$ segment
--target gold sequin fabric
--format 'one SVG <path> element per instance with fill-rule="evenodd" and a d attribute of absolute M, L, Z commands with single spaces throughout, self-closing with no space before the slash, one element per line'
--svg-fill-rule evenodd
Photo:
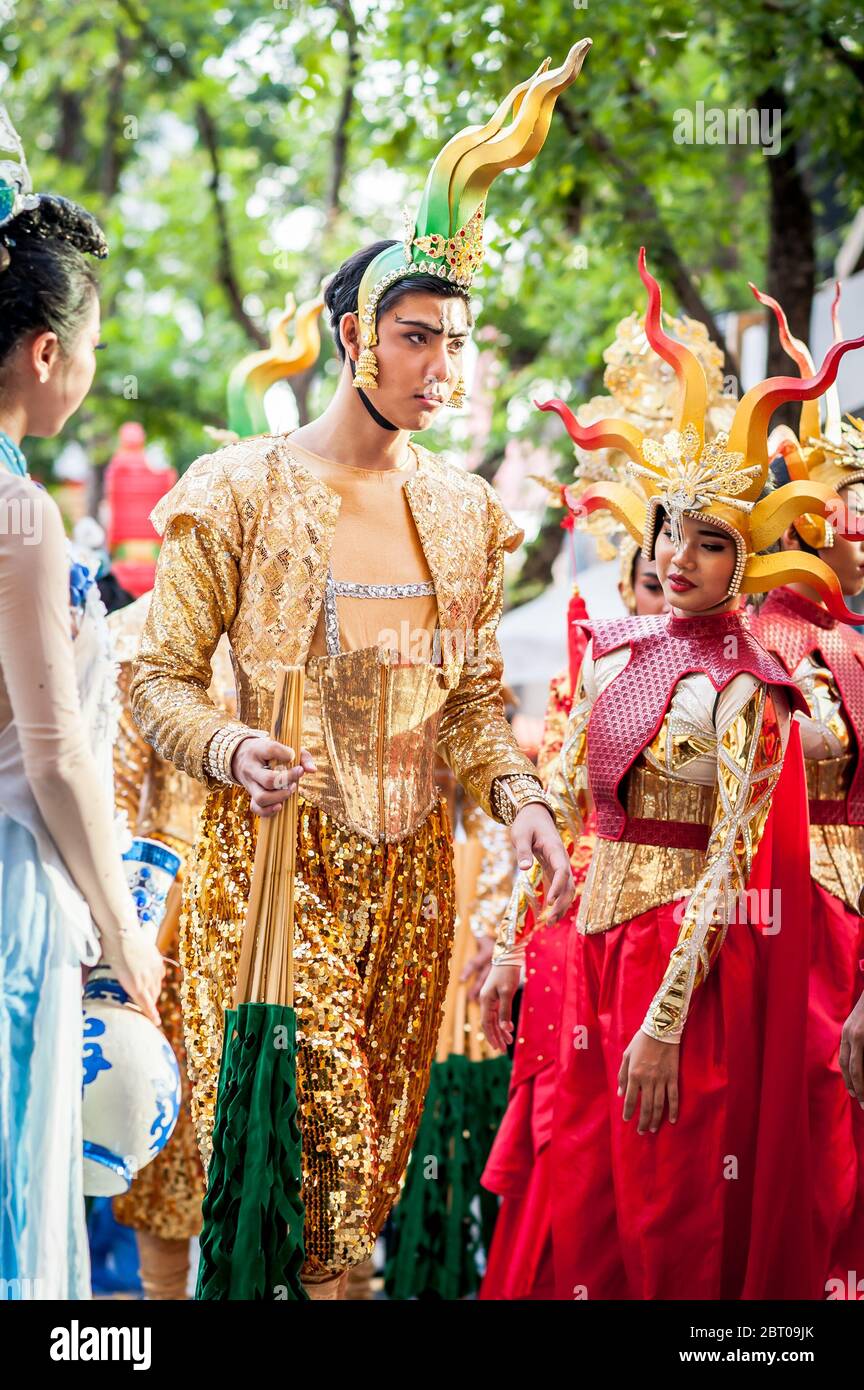
<path fill-rule="evenodd" d="M 303 1152 L 303 1198 L 306 1210 L 304 1278 L 334 1274 L 367 1260 L 398 1192 L 419 1123 L 440 1024 L 453 940 L 454 892 L 450 828 L 445 806 L 439 801 L 414 834 L 396 843 L 374 842 L 346 828 L 300 798 L 295 928 L 295 1006 L 298 1017 L 298 1099 Z M 247 794 L 238 787 L 212 791 L 205 807 L 195 861 L 190 871 L 181 923 L 184 1015 L 194 1112 L 203 1158 L 209 1161 L 225 1008 L 231 1006 L 255 845 L 255 824 Z"/>
<path fill-rule="evenodd" d="M 161 755 L 212 788 L 204 763 L 209 742 L 230 721 L 207 696 L 211 655 L 223 630 L 228 633 L 237 685 L 240 722 L 253 729 L 269 729 L 276 669 L 281 665 L 305 665 L 320 613 L 340 503 L 339 496 L 293 457 L 289 437 L 265 437 L 242 442 L 196 461 L 153 512 L 154 525 L 164 536 L 149 615 L 141 640 L 132 683 L 133 714 L 142 733 Z M 503 607 L 503 558 L 522 538 L 487 483 L 417 447 L 418 470 L 405 480 L 404 490 L 435 588 L 441 639 L 442 675 L 448 695 L 439 726 L 439 751 L 473 797 L 489 812 L 492 781 L 498 776 L 532 772 L 505 719 L 501 687 L 502 662 L 496 634 Z"/>
<path fill-rule="evenodd" d="M 482 1029 L 479 1000 L 468 998 L 475 976 L 463 982 L 461 975 L 478 950 L 478 938 L 485 936 L 494 941 L 499 922 L 507 906 L 516 866 L 516 857 L 509 829 L 490 819 L 475 803 L 466 801 L 462 808 L 461 820 L 465 838 L 454 843 L 456 926 L 450 974 L 435 1060 L 442 1062 L 452 1055 L 466 1055 L 471 1061 L 480 1061 L 498 1055 L 488 1042 Z"/>
<path fill-rule="evenodd" d="M 810 825 L 811 876 L 826 891 L 844 902 L 851 912 L 858 914 L 859 893 L 864 883 L 864 826 L 832 825 Z"/>

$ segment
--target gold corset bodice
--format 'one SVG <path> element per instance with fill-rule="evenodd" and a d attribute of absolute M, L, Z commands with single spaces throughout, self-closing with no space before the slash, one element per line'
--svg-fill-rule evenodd
<path fill-rule="evenodd" d="M 805 763 L 808 801 L 845 801 L 851 780 L 855 761 L 855 754 L 850 753 L 839 756 L 822 758 L 806 757 Z"/>
<path fill-rule="evenodd" d="M 650 765 L 643 755 L 636 762 L 627 777 L 624 801 L 629 822 L 648 820 L 658 822 L 701 825 L 705 827 L 706 837 L 712 822 L 716 797 L 716 784 L 705 784 L 671 776 L 666 772 Z"/>
<path fill-rule="evenodd" d="M 806 777 L 811 819 L 810 830 L 811 874 L 816 883 L 846 904 L 851 911 L 857 912 L 859 891 L 864 887 L 864 826 L 833 823 L 819 823 L 819 802 L 845 803 L 855 763 L 855 753 L 848 753 L 837 757 L 805 759 Z"/>
<path fill-rule="evenodd" d="M 705 853 L 702 849 L 680 847 L 673 844 L 639 843 L 626 839 L 615 841 L 598 838 L 583 890 L 577 921 L 577 929 L 588 934 L 606 930 L 692 890 L 705 865 Z M 704 827 L 706 842 L 713 818 L 717 785 L 686 781 L 650 765 L 643 753 L 628 774 L 623 797 L 629 825 L 643 821 L 688 824 Z"/>
<path fill-rule="evenodd" d="M 373 841 L 398 841 L 414 831 L 438 799 L 435 781 L 435 759 L 441 713 L 448 694 L 440 669 L 430 664 L 399 665 L 386 649 L 367 648 L 335 656 L 316 657 L 307 664 L 303 723 L 304 744 L 316 763 L 316 772 L 303 777 L 303 798 L 315 804 L 339 822 Z"/>

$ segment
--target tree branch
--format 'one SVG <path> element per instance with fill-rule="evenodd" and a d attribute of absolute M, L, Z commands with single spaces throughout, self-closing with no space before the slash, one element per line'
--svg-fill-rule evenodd
<path fill-rule="evenodd" d="M 829 31 L 825 30 L 820 35 L 821 41 L 837 60 L 849 70 L 860 84 L 864 87 L 864 55 L 859 55 L 851 52 L 844 47 L 840 40 Z"/>
<path fill-rule="evenodd" d="M 769 241 L 767 265 L 767 291 L 784 306 L 792 334 L 807 343 L 810 335 L 810 323 L 816 275 L 816 259 L 812 203 L 798 164 L 796 142 L 784 139 L 779 150 L 767 162 L 770 193 L 769 216 Z M 779 334 L 773 314 L 768 314 L 769 344 L 766 375 L 788 375 L 790 370 L 790 362 L 779 341 Z M 781 88 L 769 88 L 759 96 L 758 103 L 759 110 L 779 111 L 781 124 L 787 112 L 786 98 Z M 797 426 L 799 409 L 790 403 L 780 408 L 775 417 L 776 422 Z"/>
<path fill-rule="evenodd" d="M 235 267 L 226 207 L 220 193 L 221 161 L 217 125 L 206 103 L 200 98 L 195 98 L 196 125 L 209 158 L 211 172 L 208 184 L 213 204 L 218 246 L 217 278 L 225 293 L 233 318 L 259 348 L 267 348 L 269 341 L 268 336 L 246 311 Z M 120 7 L 155 53 L 188 81 L 193 81 L 196 75 L 191 66 L 182 54 L 176 54 L 161 41 L 138 11 L 132 0 L 116 0 Z"/>
<path fill-rule="evenodd" d="M 327 209 L 327 221 L 332 224 L 341 209 L 341 192 L 347 166 L 348 144 L 348 130 L 353 110 L 355 89 L 360 62 L 359 28 L 350 0 L 338 0 L 336 7 L 348 40 L 345 78 L 340 106 L 332 143 L 333 159 Z"/>
<path fill-rule="evenodd" d="M 117 59 L 109 80 L 106 105 L 107 109 L 104 147 L 105 155 L 100 178 L 100 192 L 107 201 L 113 198 L 118 191 L 121 174 L 130 148 L 129 143 L 122 140 L 123 96 L 126 78 L 126 67 L 132 55 L 132 41 L 122 29 L 118 29 L 116 37 Z"/>
<path fill-rule="evenodd" d="M 642 179 L 616 151 L 610 140 L 575 109 L 565 97 L 559 97 L 558 108 L 570 133 L 590 148 L 619 174 L 626 189 L 626 200 L 636 219 L 652 227 L 651 241 L 652 257 L 663 270 L 665 278 L 675 291 L 682 310 L 688 316 L 704 324 L 711 338 L 724 352 L 724 371 L 739 378 L 740 372 L 737 360 L 730 350 L 713 314 L 702 297 L 679 254 L 652 192 Z"/>

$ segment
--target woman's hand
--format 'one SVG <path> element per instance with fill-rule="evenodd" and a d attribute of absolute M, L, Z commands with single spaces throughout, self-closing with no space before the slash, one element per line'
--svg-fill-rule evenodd
<path fill-rule="evenodd" d="M 849 1093 L 864 1109 L 864 994 L 862 994 L 845 1023 L 842 1031 L 839 1058 L 839 1062 L 844 1082 Z"/>
<path fill-rule="evenodd" d="M 669 1122 L 674 1124 L 677 1120 L 679 1103 L 678 1088 L 679 1045 L 659 1041 L 644 1033 L 639 1029 L 624 1052 L 618 1078 L 618 1096 L 624 1096 L 623 1119 L 629 1122 L 639 1104 L 638 1134 L 656 1133 L 662 1120 L 664 1107 L 668 1101 Z"/>
<path fill-rule="evenodd" d="M 299 763 L 295 763 L 295 750 L 270 738 L 250 737 L 240 743 L 232 758 L 231 774 L 250 794 L 252 812 L 262 818 L 270 818 L 276 815 L 285 801 L 294 794 L 303 775 L 316 772 L 314 761 L 306 750 L 301 750 Z"/>
<path fill-rule="evenodd" d="M 158 950 L 137 925 L 109 943 L 103 943 L 103 960 L 112 967 L 118 981 L 141 1010 L 157 1027 L 162 1026 L 157 1007 L 165 969 L 164 962 Z"/>
<path fill-rule="evenodd" d="M 490 1045 L 503 1053 L 513 1040 L 512 1003 L 519 985 L 521 970 L 520 965 L 493 965 L 480 992 L 481 1020 L 482 1029 Z"/>

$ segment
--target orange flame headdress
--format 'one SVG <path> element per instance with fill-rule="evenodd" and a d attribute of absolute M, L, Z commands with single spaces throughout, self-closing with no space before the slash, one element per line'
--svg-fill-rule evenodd
<path fill-rule="evenodd" d="M 611 417 L 583 427 L 565 403 L 556 399 L 539 405 L 558 414 L 575 443 L 584 449 L 620 449 L 629 457 L 631 482 L 596 482 L 577 498 L 581 509 L 588 513 L 608 509 L 642 545 L 645 558 L 652 558 L 661 514 L 669 516 L 674 535 L 680 539 L 683 514 L 691 515 L 728 534 L 736 544 L 736 562 L 727 596 L 759 592 L 790 582 L 804 582 L 817 589 L 834 615 L 849 621 L 860 621 L 846 609 L 836 576 L 820 558 L 801 552 L 757 553 L 773 545 L 790 523 L 806 511 L 824 515 L 827 507 L 839 501 L 831 483 L 797 479 L 761 498 L 769 466 L 768 431 L 773 411 L 786 400 L 815 400 L 834 382 L 840 360 L 848 350 L 864 346 L 864 337 L 832 345 L 819 371 L 806 379 L 770 378 L 748 391 L 737 404 L 730 428 L 705 443 L 707 384 L 704 369 L 689 348 L 669 337 L 661 325 L 661 288 L 647 270 L 644 247 L 639 255 L 639 272 L 649 294 L 644 328 L 654 350 L 673 367 L 679 384 L 680 398 L 676 425 L 658 442 L 627 421 Z"/>
<path fill-rule="evenodd" d="M 825 424 L 821 425 L 818 399 L 807 400 L 802 406 L 798 436 L 787 425 L 778 426 L 769 437 L 769 453 L 783 455 L 791 479 L 827 483 L 836 490 L 864 481 L 864 422 L 851 415 L 842 422 L 836 383 L 825 392 Z M 796 362 L 802 377 L 814 374 L 813 359 L 807 345 L 791 334 L 785 312 L 778 302 L 751 283 L 750 288 L 759 302 L 773 311 L 778 324 L 780 341 L 787 354 Z M 820 515 L 805 514 L 794 520 L 795 529 L 806 543 L 817 549 L 826 548 L 834 541 L 830 522 Z M 840 285 L 837 281 L 832 308 L 832 318 L 835 344 L 842 341 L 839 317 Z"/>

